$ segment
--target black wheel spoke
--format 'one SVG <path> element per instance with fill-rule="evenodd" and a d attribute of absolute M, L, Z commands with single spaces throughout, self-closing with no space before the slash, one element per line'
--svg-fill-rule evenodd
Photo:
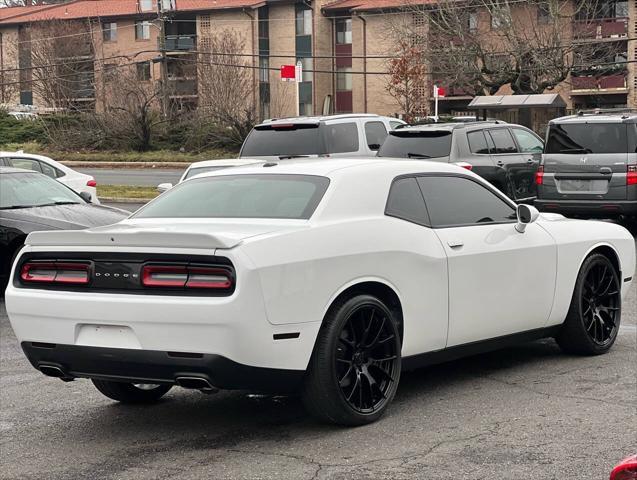
<path fill-rule="evenodd" d="M 620 294 L 617 276 L 612 267 L 606 262 L 602 260 L 589 266 L 583 285 L 581 300 L 581 318 L 591 340 L 600 345 L 604 345 L 612 339 L 616 332 L 618 324 L 618 317 L 620 310 Z"/>
<path fill-rule="evenodd" d="M 377 332 L 373 340 L 369 345 L 368 347 L 371 348 L 375 347 L 378 343 L 380 337 L 383 331 L 384 325 L 385 327 L 386 317 L 383 317 L 381 321 L 380 327 L 379 327 Z"/>

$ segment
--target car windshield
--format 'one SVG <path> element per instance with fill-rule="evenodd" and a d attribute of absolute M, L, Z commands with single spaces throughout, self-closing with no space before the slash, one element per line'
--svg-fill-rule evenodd
<path fill-rule="evenodd" d="M 78 204 L 85 203 L 83 199 L 69 188 L 56 181 L 42 174 L 24 172 L 26 173 L 16 173 L 0 174 L 0 209 L 29 208 L 33 207 L 68 204 Z"/>
<path fill-rule="evenodd" d="M 582 123 L 580 124 L 559 124 L 550 126 L 545 152 L 549 154 L 595 154 L 628 153 L 627 136 L 627 124 L 613 123 Z"/>
<path fill-rule="evenodd" d="M 444 130 L 420 131 L 392 131 L 379 150 L 378 155 L 380 157 L 417 158 L 431 158 L 444 157 L 450 155 L 452 135 L 450 131 Z"/>
<path fill-rule="evenodd" d="M 241 157 L 268 156 L 290 156 L 321 155 L 327 153 L 322 135 L 318 124 L 290 124 L 273 128 L 269 126 L 254 128 L 245 141 L 241 153 Z"/>
<path fill-rule="evenodd" d="M 184 180 L 188 179 L 195 176 L 199 174 L 210 172 L 226 168 L 230 168 L 233 166 L 206 166 L 204 167 L 198 167 L 190 168 L 186 173 L 183 179 Z"/>
<path fill-rule="evenodd" d="M 181 184 L 159 197 L 133 216 L 137 218 L 247 218 L 308 219 L 313 213 L 329 185 L 329 179 L 325 177 L 302 175 L 257 174 L 253 175 L 228 175 L 197 178 Z"/>

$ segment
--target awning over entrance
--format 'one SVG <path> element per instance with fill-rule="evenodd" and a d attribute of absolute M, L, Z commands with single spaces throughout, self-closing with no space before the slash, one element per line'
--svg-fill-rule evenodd
<path fill-rule="evenodd" d="M 561 107 L 565 108 L 566 104 L 559 94 L 555 93 L 552 94 L 507 95 L 481 96 L 474 97 L 467 108 L 470 110 L 500 110 L 520 108 L 532 108 Z"/>

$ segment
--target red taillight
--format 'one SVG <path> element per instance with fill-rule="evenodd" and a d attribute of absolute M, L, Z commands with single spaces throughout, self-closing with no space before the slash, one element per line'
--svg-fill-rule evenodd
<path fill-rule="evenodd" d="M 21 269 L 20 277 L 23 282 L 28 283 L 44 283 L 67 284 L 89 284 L 89 277 L 90 263 L 67 263 L 43 261 L 42 262 L 34 261 L 25 263 Z"/>
<path fill-rule="evenodd" d="M 633 480 L 637 478 L 637 455 L 625 459 L 624 461 L 623 461 L 613 469 L 610 475 L 610 480 Z"/>
<path fill-rule="evenodd" d="M 473 166 L 471 163 L 460 161 L 462 162 L 455 162 L 455 166 L 456 165 L 468 170 L 472 170 Z"/>
<path fill-rule="evenodd" d="M 629 185 L 637 185 L 637 165 L 628 165 L 627 167 L 627 171 L 626 184 Z"/>
<path fill-rule="evenodd" d="M 541 185 L 543 184 L 544 170 L 544 166 L 540 165 L 537 170 L 535 174 L 535 181 L 536 185 Z"/>
<path fill-rule="evenodd" d="M 231 288 L 233 284 L 232 275 L 228 269 L 214 267 L 192 266 L 156 265 L 145 265 L 142 270 L 142 285 L 149 287 L 180 288 L 221 289 L 227 290 Z"/>
<path fill-rule="evenodd" d="M 88 181 L 87 182 L 86 186 L 91 187 L 96 187 L 97 185 L 96 181 L 93 179 L 92 179 Z"/>

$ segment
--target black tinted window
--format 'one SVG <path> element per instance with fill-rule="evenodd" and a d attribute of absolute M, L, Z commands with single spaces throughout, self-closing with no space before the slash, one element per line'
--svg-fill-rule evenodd
<path fill-rule="evenodd" d="M 483 131 L 474 131 L 467 134 L 470 150 L 472 153 L 479 154 L 490 154 Z"/>
<path fill-rule="evenodd" d="M 260 156 L 314 155 L 327 153 L 320 132 L 318 125 L 291 125 L 277 128 L 263 127 L 253 129 L 245 141 L 241 153 L 241 157 Z"/>
<path fill-rule="evenodd" d="M 327 148 L 327 153 L 341 153 L 354 152 L 359 149 L 358 127 L 356 123 L 338 123 L 340 124 L 325 125 L 321 127 L 324 132 Z"/>
<path fill-rule="evenodd" d="M 444 157 L 450 155 L 452 135 L 451 131 L 439 130 L 412 132 L 402 130 L 398 130 L 390 133 L 381 147 L 377 156 L 385 157 L 414 158 L 431 158 Z"/>
<path fill-rule="evenodd" d="M 304 175 L 255 174 L 257 175 L 230 175 L 196 178 L 180 184 L 156 199 L 133 216 L 140 218 L 262 218 L 307 219 L 311 216 L 329 185 L 329 179 L 325 177 Z"/>
<path fill-rule="evenodd" d="M 489 130 L 489 132 L 495 145 L 495 153 L 501 154 L 506 153 L 516 153 L 517 149 L 516 145 L 508 129 L 495 129 L 493 130 Z"/>
<path fill-rule="evenodd" d="M 516 215 L 514 208 L 489 190 L 476 182 L 466 178 L 455 177 L 433 176 L 435 177 L 419 177 L 418 181 L 425 199 L 432 227 L 508 222 L 515 221 Z"/>
<path fill-rule="evenodd" d="M 628 149 L 627 140 L 627 124 L 611 123 L 613 124 L 591 123 L 589 124 L 563 124 L 550 126 L 546 148 L 546 153 L 576 154 L 589 153 L 599 154 L 608 153 L 627 153 Z"/>
<path fill-rule="evenodd" d="M 383 143 L 387 135 L 387 131 L 384 124 L 381 122 L 366 122 L 365 125 L 365 132 L 367 143 L 369 148 L 373 150 L 378 150 Z"/>
<path fill-rule="evenodd" d="M 395 181 L 392 185 L 389 195 L 385 214 L 420 224 L 429 224 L 427 213 L 422 195 L 415 178 L 403 178 Z"/>

